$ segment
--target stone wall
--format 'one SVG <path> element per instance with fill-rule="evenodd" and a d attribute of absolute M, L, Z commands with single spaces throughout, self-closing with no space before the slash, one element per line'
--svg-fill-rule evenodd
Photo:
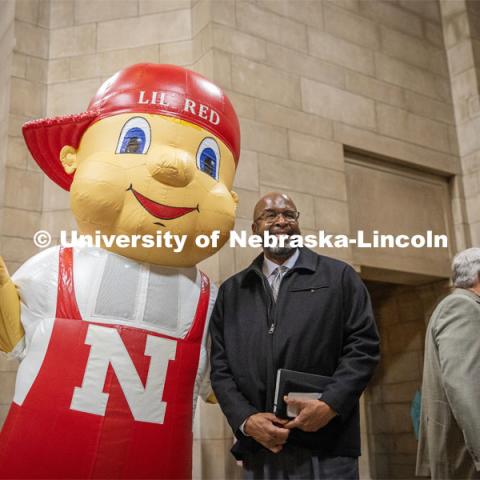
<path fill-rule="evenodd" d="M 478 191 L 478 137 L 475 133 L 478 97 L 478 9 L 473 1 L 442 0 L 442 10 L 436 0 L 294 0 L 12 0 L 0 2 L 0 54 L 7 67 L 1 71 L 0 132 L 0 249 L 12 271 L 35 252 L 30 237 L 41 227 L 55 235 L 74 226 L 67 195 L 40 172 L 28 154 L 21 136 L 21 124 L 28 119 L 83 111 L 101 82 L 124 65 L 145 61 L 185 65 L 206 75 L 226 90 L 239 113 L 242 131 L 242 154 L 234 186 L 240 197 L 236 229 L 250 229 L 252 207 L 261 194 L 277 189 L 290 193 L 298 205 L 303 233 L 324 229 L 332 233 L 350 233 L 350 209 L 345 170 L 345 151 L 361 153 L 383 162 L 400 164 L 434 173 L 448 180 L 452 201 L 453 242 L 461 249 L 478 240 L 479 220 L 475 207 Z M 195 430 L 203 445 L 196 444 L 197 476 L 230 478 L 236 474 L 228 452 L 232 437 L 218 408 L 202 405 Z M 200 265 L 217 283 L 245 266 L 258 251 L 226 248 Z M 4 413 L 12 392 L 13 371 L 0 375 L 0 412 Z M 351 262 L 361 272 L 362 265 L 351 250 L 324 252 Z M 0 369 L 12 369 L 12 364 L 0 363 Z M 442 16 L 445 27 L 445 49 Z"/>
<path fill-rule="evenodd" d="M 12 1 L 0 2 L 0 58 L 3 66 L 0 72 L 0 82 L 2 86 L 0 97 L 0 250 L 11 273 L 27 258 L 37 252 L 32 241 L 32 236 L 40 227 L 44 176 L 29 155 L 23 141 L 21 126 L 25 121 L 44 115 L 46 98 L 46 77 L 48 53 L 48 32 L 47 28 L 49 7 L 47 2 Z M 17 362 L 13 360 L 8 360 L 1 356 L 0 361 L 0 425 L 6 416 L 12 397 L 16 374 Z"/>
<path fill-rule="evenodd" d="M 30 156 L 24 142 L 20 127 L 25 122 L 45 115 L 46 109 L 49 32 L 48 28 L 49 2 L 43 1 L 16 0 L 14 4 L 14 22 L 12 26 L 15 42 L 11 62 L 5 71 L 10 73 L 10 86 L 7 151 L 5 163 L 4 190 L 3 200 L 4 204 L 4 220 L 1 233 L 2 237 L 2 254 L 5 258 L 12 272 L 27 258 L 37 252 L 32 241 L 33 234 L 40 228 L 41 222 L 44 175 Z"/>
<path fill-rule="evenodd" d="M 0 58 L 1 64 L 5 67 L 0 70 L 0 83 L 1 87 L 0 94 L 0 179 L 5 179 L 5 172 L 7 156 L 8 136 L 9 117 L 11 82 L 10 73 L 11 75 L 12 53 L 14 46 L 14 14 L 15 2 L 12 0 L 0 4 Z M 4 203 L 5 182 L 0 180 L 0 228 L 2 224 Z M 2 239 L 0 235 L 0 246 L 2 243 Z"/>
<path fill-rule="evenodd" d="M 299 2 L 259 0 L 255 2 L 222 2 L 223 8 L 230 7 L 229 21 L 216 19 L 212 22 L 214 52 L 218 52 L 218 64 L 224 73 L 217 81 L 227 88 L 240 114 L 242 130 L 242 156 L 236 186 L 241 199 L 236 227 L 249 229 L 253 204 L 260 194 L 273 189 L 281 189 L 291 193 L 298 203 L 303 231 L 309 233 L 322 228 L 333 233 L 348 233 L 350 228 L 345 177 L 344 149 L 366 152 L 377 157 L 422 168 L 449 177 L 460 171 L 446 56 L 443 46 L 442 27 L 438 4 L 434 2 L 305 1 Z M 245 266 L 253 256 L 253 252 L 238 250 L 232 254 L 231 270 Z M 459 207 L 454 213 L 454 225 L 462 224 L 465 216 Z M 355 262 L 350 251 L 334 251 L 333 255 Z M 463 231 L 456 228 L 459 244 L 464 244 Z"/>
<path fill-rule="evenodd" d="M 0 62 L 5 67 L 0 70 L 0 184 L 0 233 L 3 231 L 5 180 L 7 154 L 11 79 L 10 76 L 10 66 L 12 62 L 12 53 L 14 46 L 14 11 L 15 5 L 14 1 L 0 3 Z M 14 378 L 15 364 L 0 357 L 0 424 L 2 424 L 8 410 L 13 389 L 12 383 Z M 0 235 L 0 251 L 3 251 L 3 237 Z"/>
<path fill-rule="evenodd" d="M 461 0 L 455 2 L 441 1 L 441 10 L 443 19 L 445 43 L 448 57 L 457 130 L 460 155 L 463 173 L 463 183 L 460 177 L 454 183 L 454 209 L 459 210 L 466 207 L 465 220 L 464 224 L 457 227 L 466 230 L 469 235 L 472 245 L 478 245 L 480 240 L 480 216 L 478 212 L 478 205 L 480 189 L 480 138 L 478 134 L 480 126 L 480 10 L 478 2 Z M 458 196 L 466 199 L 465 205 L 457 200 Z"/>

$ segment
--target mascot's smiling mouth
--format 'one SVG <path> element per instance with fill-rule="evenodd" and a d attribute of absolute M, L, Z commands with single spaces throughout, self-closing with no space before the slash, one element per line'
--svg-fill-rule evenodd
<path fill-rule="evenodd" d="M 144 196 L 135 190 L 133 188 L 132 183 L 126 191 L 131 191 L 139 203 L 152 215 L 157 218 L 164 220 L 170 220 L 178 218 L 191 212 L 195 210 L 199 212 L 198 204 L 196 207 L 177 207 L 165 205 L 154 201 Z M 159 223 L 157 224 L 164 226 L 163 224 Z"/>

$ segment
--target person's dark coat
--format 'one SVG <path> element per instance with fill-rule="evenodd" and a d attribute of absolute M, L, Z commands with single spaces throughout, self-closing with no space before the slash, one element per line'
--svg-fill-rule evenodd
<path fill-rule="evenodd" d="M 333 381 L 324 392 L 322 399 L 339 414 L 327 426 L 316 432 L 308 433 L 295 429 L 291 431 L 287 442 L 312 449 L 316 454 L 332 456 L 360 456 L 359 398 L 372 375 L 379 358 L 379 339 L 367 290 L 355 271 L 346 263 L 319 255 L 303 247 L 295 266 L 285 274 L 280 287 L 277 303 L 274 302 L 268 282 L 262 272 L 263 255 L 258 256 L 248 268 L 230 278 L 221 285 L 210 323 L 212 342 L 211 369 L 211 382 L 218 401 L 233 431 L 239 440 L 232 451 L 237 458 L 242 458 L 242 453 L 264 448 L 254 440 L 243 435 L 238 429 L 248 416 L 258 412 L 272 412 L 277 368 L 283 368 L 333 377 Z"/>

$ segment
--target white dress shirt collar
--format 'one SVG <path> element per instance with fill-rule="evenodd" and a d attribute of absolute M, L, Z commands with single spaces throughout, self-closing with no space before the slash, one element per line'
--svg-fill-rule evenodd
<path fill-rule="evenodd" d="M 273 272 L 279 265 L 270 260 L 264 255 L 264 259 L 262 267 L 262 271 L 267 279 L 270 277 Z M 294 253 L 294 254 L 289 257 L 282 265 L 290 269 L 294 266 L 299 256 L 299 249 L 297 248 Z"/>

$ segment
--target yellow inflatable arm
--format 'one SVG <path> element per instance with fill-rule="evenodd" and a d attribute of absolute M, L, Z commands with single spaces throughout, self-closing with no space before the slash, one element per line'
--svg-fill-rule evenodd
<path fill-rule="evenodd" d="M 7 352 L 11 352 L 18 343 L 24 337 L 24 331 L 20 319 L 20 299 L 16 288 L 9 275 L 5 264 L 1 256 L 0 259 L 0 351 Z"/>

